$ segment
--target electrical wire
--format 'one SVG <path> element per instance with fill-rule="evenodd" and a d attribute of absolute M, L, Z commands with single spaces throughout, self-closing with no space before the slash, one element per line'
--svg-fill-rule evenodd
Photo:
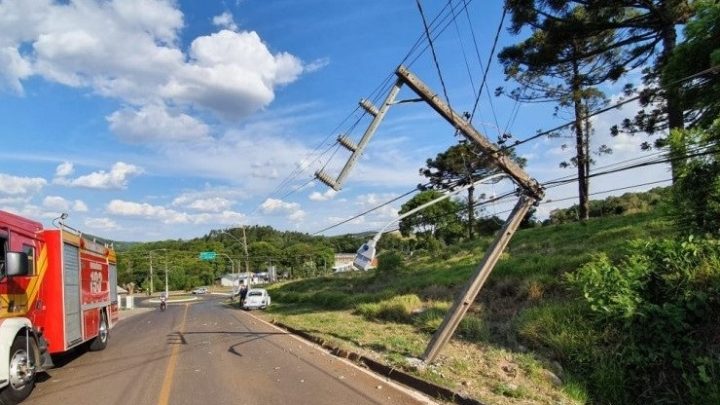
<path fill-rule="evenodd" d="M 448 106 L 452 109 L 446 86 L 443 78 L 442 73 L 437 56 L 432 38 L 430 34 L 429 30 L 423 9 L 420 0 L 415 0 L 422 19 L 425 32 L 431 51 L 433 60 L 438 74 L 443 92 Z M 455 15 L 451 21 L 455 21 Z"/>

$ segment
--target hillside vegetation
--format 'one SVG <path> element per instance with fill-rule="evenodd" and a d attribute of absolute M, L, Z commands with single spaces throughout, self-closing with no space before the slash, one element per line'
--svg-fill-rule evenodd
<path fill-rule="evenodd" d="M 708 321 L 713 309 L 719 309 L 717 294 L 720 290 L 718 245 L 697 240 L 676 244 L 659 242 L 675 233 L 670 221 L 653 212 L 521 230 L 517 233 L 451 342 L 432 367 L 414 372 L 494 404 L 521 400 L 534 403 L 585 402 L 626 403 L 648 398 L 701 403 L 718 399 L 718 388 L 709 383 L 719 377 L 718 360 L 707 355 L 717 348 L 718 328 Z M 380 269 L 366 272 L 288 282 L 271 287 L 274 302 L 280 303 L 266 315 L 305 330 L 411 370 L 406 357 L 419 357 L 450 306 L 453 297 L 466 283 L 491 240 L 487 238 L 453 246 L 434 253 L 408 256 L 390 252 L 380 257 Z M 655 272 L 654 266 L 671 260 L 678 262 L 673 271 Z"/>

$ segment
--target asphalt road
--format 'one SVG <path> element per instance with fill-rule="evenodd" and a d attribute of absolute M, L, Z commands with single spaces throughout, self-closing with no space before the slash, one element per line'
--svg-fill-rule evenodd
<path fill-rule="evenodd" d="M 124 319 L 112 330 L 108 347 L 102 353 L 79 350 L 55 359 L 57 367 L 41 377 L 34 391 L 26 402 L 32 404 L 93 404 L 158 404 L 396 404 L 412 404 L 429 403 L 427 399 L 356 367 L 261 321 L 242 311 L 223 306 L 222 299 L 205 296 L 201 301 L 190 304 L 171 304 L 165 312 L 153 310 Z"/>

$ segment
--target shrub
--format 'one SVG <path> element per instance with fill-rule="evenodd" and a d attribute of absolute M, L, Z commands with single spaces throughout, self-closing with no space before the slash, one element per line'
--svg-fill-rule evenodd
<path fill-rule="evenodd" d="M 418 314 L 414 317 L 413 322 L 419 329 L 425 332 L 432 333 L 438 329 L 449 309 L 450 304 L 446 302 L 437 302 L 439 303 L 434 303 L 428 307 L 422 312 Z"/>
<path fill-rule="evenodd" d="M 388 321 L 410 323 L 413 313 L 421 309 L 423 305 L 421 300 L 417 295 L 411 294 L 394 297 L 388 300 L 381 301 L 377 303 L 370 303 L 360 304 L 356 306 L 356 313 L 370 319 L 378 319 Z"/>
<path fill-rule="evenodd" d="M 671 240 L 644 242 L 636 242 L 631 245 L 633 253 L 614 264 L 605 256 L 598 256 L 572 276 L 567 277 L 569 284 L 581 292 L 589 309 L 605 327 L 619 330 L 610 346 L 618 348 L 615 369 L 626 370 L 624 382 L 625 392 L 634 394 L 633 402 L 649 400 L 667 402 L 720 403 L 720 359 L 718 355 L 717 326 L 720 310 L 720 242 L 713 240 L 698 240 L 691 237 L 684 240 Z"/>
<path fill-rule="evenodd" d="M 398 253 L 394 251 L 390 251 L 383 254 L 378 257 L 378 265 L 377 269 L 378 275 L 386 274 L 388 275 L 395 274 L 401 270 L 403 266 L 403 257 Z"/>

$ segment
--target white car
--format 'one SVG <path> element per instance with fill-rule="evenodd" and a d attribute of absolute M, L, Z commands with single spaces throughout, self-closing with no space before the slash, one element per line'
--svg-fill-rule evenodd
<path fill-rule="evenodd" d="M 200 287 L 195 289 L 192 291 L 192 294 L 206 294 L 208 291 L 208 289 L 204 287 Z"/>
<path fill-rule="evenodd" d="M 243 309 L 249 310 L 258 308 L 263 309 L 267 308 L 271 303 L 271 297 L 265 289 L 250 289 L 247 293 L 243 305 Z"/>

